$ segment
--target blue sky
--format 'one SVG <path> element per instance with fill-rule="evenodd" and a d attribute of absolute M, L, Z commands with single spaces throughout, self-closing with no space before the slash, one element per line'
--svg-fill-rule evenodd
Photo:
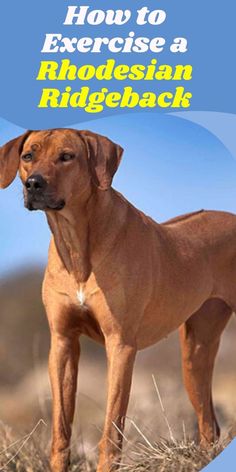
<path fill-rule="evenodd" d="M 204 208 L 226 210 L 236 212 L 236 161 L 216 137 L 200 126 L 176 117 L 177 116 L 139 113 L 98 119 L 88 123 L 79 124 L 77 128 L 91 130 L 106 135 L 123 146 L 125 150 L 122 162 L 114 181 L 114 186 L 134 204 L 159 222 L 179 214 Z M 18 177 L 9 188 L 0 192 L 0 219 L 1 223 L 0 240 L 0 277 L 10 272 L 33 266 L 45 266 L 50 235 L 44 214 L 40 212 L 29 212 L 24 208 L 23 203 L 21 184 Z M 24 130 L 0 119 L 0 145 L 19 134 Z"/>

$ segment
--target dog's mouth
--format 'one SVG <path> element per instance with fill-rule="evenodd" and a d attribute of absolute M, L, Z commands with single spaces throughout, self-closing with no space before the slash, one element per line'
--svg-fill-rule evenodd
<path fill-rule="evenodd" d="M 65 205 L 65 201 L 62 199 L 60 199 L 56 201 L 48 199 L 43 197 L 39 197 L 25 196 L 24 201 L 25 206 L 28 210 L 33 211 L 40 210 L 45 211 L 50 210 L 59 211 L 63 209 Z"/>

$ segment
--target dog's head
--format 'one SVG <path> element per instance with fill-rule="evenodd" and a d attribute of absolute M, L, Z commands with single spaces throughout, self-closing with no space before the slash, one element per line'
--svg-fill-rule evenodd
<path fill-rule="evenodd" d="M 114 143 L 107 138 L 89 131 L 79 131 L 71 129 L 55 129 L 44 131 L 29 131 L 4 145 L 0 150 L 0 187 L 5 188 L 13 181 L 18 170 L 24 187 L 24 194 L 25 206 L 31 210 L 61 210 L 73 200 L 82 199 L 84 194 L 90 187 L 106 190 L 110 188 L 113 177 L 119 165 L 123 150 L 120 146 Z"/>

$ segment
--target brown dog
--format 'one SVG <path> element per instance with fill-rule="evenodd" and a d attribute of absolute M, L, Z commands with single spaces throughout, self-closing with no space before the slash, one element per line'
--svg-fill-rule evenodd
<path fill-rule="evenodd" d="M 181 217 L 160 225 L 135 208 L 110 186 L 121 159 L 122 149 L 108 139 L 90 132 L 65 129 L 48 131 L 28 132 L 3 146 L 0 152 L 0 183 L 3 188 L 10 184 L 19 169 L 24 188 L 25 206 L 31 210 L 41 209 L 45 211 L 53 235 L 50 246 L 49 259 L 43 286 L 43 297 L 51 331 L 51 348 L 49 365 L 53 397 L 53 433 L 51 467 L 54 472 L 66 472 L 69 461 L 69 447 L 74 410 L 79 354 L 79 335 L 84 334 L 105 345 L 108 361 L 108 396 L 104 432 L 100 443 L 99 472 L 110 472 L 113 462 L 119 462 L 124 424 L 136 351 L 152 345 L 180 326 L 185 384 L 198 417 L 201 442 L 210 443 L 218 437 L 219 431 L 213 408 L 211 390 L 213 368 L 221 334 L 236 305 L 236 216 L 223 212 L 203 211 Z"/>

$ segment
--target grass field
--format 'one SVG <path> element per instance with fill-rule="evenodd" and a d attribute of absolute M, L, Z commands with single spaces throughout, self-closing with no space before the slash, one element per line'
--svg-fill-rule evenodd
<path fill-rule="evenodd" d="M 204 450 L 193 441 L 186 438 L 177 441 L 173 438 L 170 440 L 161 439 L 157 442 L 153 441 L 149 438 L 136 426 L 139 436 L 139 440 L 133 441 L 128 440 L 124 446 L 124 452 L 120 468 L 120 472 L 190 472 L 199 471 L 211 461 L 222 451 L 229 441 L 229 438 L 223 442 L 214 444 L 210 449 Z M 1 446 L 0 457 L 0 470 L 7 472 L 50 472 L 48 459 L 49 455 L 49 437 L 46 424 L 41 419 L 32 431 L 23 437 L 17 439 L 9 428 L 1 424 L 0 435 Z M 82 441 L 76 445 L 75 440 L 72 444 L 72 456 L 70 472 L 95 472 L 97 459 L 95 451 L 89 457 L 85 457 Z"/>

